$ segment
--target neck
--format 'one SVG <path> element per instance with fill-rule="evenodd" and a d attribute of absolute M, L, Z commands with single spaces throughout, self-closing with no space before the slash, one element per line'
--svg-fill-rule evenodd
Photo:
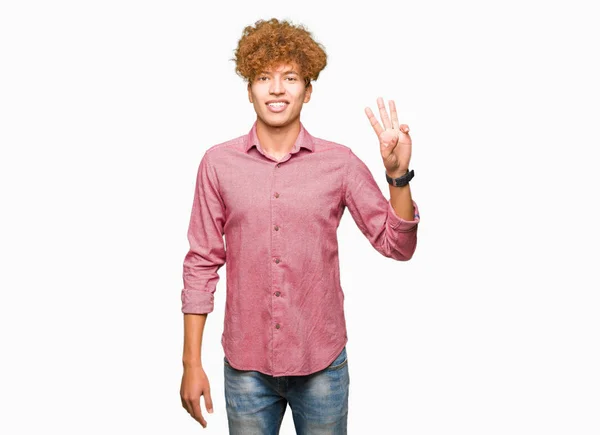
<path fill-rule="evenodd" d="M 256 133 L 262 149 L 267 153 L 274 156 L 282 157 L 292 150 L 300 131 L 300 121 L 298 120 L 288 125 L 277 127 L 267 125 L 258 118 L 257 123 Z"/>

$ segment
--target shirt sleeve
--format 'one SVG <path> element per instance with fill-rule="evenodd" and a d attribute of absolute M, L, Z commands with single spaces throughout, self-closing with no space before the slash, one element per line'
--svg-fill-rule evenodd
<path fill-rule="evenodd" d="M 350 150 L 346 166 L 343 193 L 344 203 L 348 208 L 354 220 L 361 231 L 366 237 L 374 248 L 384 256 L 401 261 L 410 260 L 416 248 L 418 224 L 420 220 L 417 204 L 413 201 L 414 211 L 414 220 L 404 220 L 396 214 L 389 200 L 384 197 L 367 165 Z"/>
<path fill-rule="evenodd" d="M 219 193 L 218 182 L 214 168 L 209 164 L 207 152 L 200 161 L 198 170 L 189 226 L 187 235 L 190 247 L 183 261 L 183 288 L 181 292 L 182 308 L 183 313 L 203 314 L 212 312 L 214 308 L 214 294 L 219 277 L 218 271 L 226 260 L 226 254 L 224 240 L 225 207 L 222 198 Z"/>

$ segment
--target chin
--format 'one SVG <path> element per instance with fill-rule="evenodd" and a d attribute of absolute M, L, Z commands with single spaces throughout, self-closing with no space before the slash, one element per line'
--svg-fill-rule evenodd
<path fill-rule="evenodd" d="M 262 122 L 264 125 L 275 128 L 280 127 L 285 127 L 285 126 L 290 124 L 292 120 L 286 119 L 283 120 L 279 119 L 269 119 L 269 117 L 262 117 L 260 118 Z"/>

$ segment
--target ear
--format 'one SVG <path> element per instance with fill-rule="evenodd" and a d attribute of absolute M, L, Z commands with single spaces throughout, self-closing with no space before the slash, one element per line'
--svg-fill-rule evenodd
<path fill-rule="evenodd" d="M 308 103 L 310 100 L 312 92 L 312 83 L 311 83 L 305 88 L 305 92 L 304 103 Z"/>
<path fill-rule="evenodd" d="M 248 94 L 248 98 L 250 103 L 253 103 L 253 101 L 251 89 L 251 84 L 249 81 L 247 87 Z"/>

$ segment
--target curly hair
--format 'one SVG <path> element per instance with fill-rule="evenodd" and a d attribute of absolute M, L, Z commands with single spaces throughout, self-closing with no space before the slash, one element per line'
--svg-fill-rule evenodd
<path fill-rule="evenodd" d="M 235 56 L 232 60 L 236 62 L 236 73 L 250 83 L 258 74 L 267 69 L 282 63 L 296 63 L 300 69 L 300 74 L 304 77 L 306 85 L 309 85 L 311 80 L 316 80 L 327 63 L 327 57 L 324 47 L 313 39 L 312 34 L 302 25 L 294 25 L 288 21 L 279 21 L 276 17 L 267 21 L 263 20 L 256 21 L 255 26 L 246 26 L 234 52 Z"/>

